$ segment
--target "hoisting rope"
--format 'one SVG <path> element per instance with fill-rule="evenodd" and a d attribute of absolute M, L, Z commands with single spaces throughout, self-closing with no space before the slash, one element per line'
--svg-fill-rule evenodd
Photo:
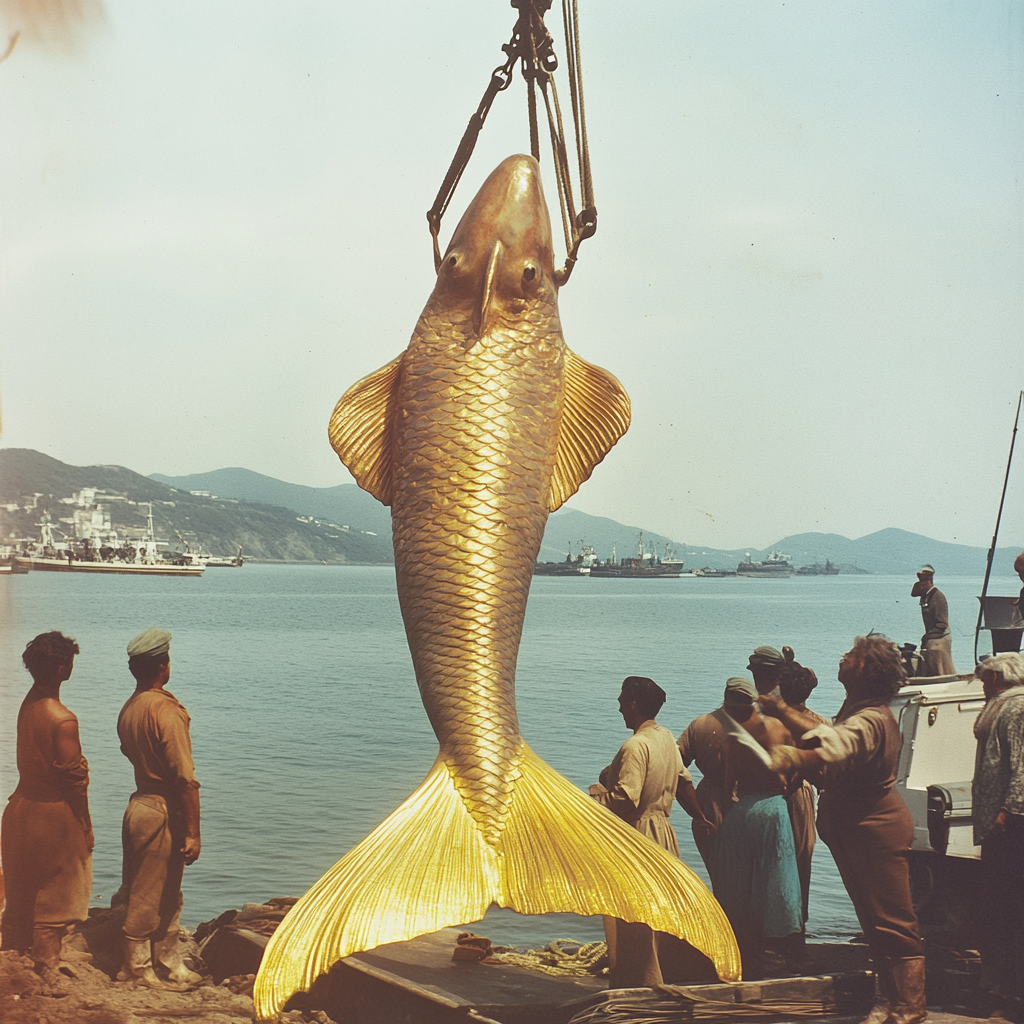
<path fill-rule="evenodd" d="M 567 255 L 564 267 L 555 273 L 557 285 L 566 284 L 576 262 L 581 242 L 596 233 L 597 219 L 586 131 L 579 38 L 578 0 L 562 0 L 562 11 L 582 208 L 577 214 L 574 198 L 562 116 L 554 78 L 558 63 L 553 42 L 543 19 L 553 0 L 510 0 L 511 6 L 519 12 L 510 41 L 502 46 L 507 61 L 495 69 L 476 111 L 471 117 L 427 218 L 433 244 L 435 270 L 440 267 L 441 257 L 438 239 L 441 221 L 474 150 L 477 139 L 497 94 L 509 87 L 518 60 L 527 86 L 527 95 L 531 153 L 539 162 L 540 154 L 536 91 L 540 90 L 546 112 Z"/>

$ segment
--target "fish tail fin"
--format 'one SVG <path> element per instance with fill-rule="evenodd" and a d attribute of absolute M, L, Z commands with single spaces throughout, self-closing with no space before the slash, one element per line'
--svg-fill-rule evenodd
<path fill-rule="evenodd" d="M 631 922 L 641 922 L 685 940 L 709 957 L 722 980 L 739 980 L 741 968 L 739 950 L 727 917 L 709 890 L 687 865 L 615 816 L 550 767 L 524 744 L 519 778 L 502 842 L 504 855 L 503 904 L 523 914 L 570 912 L 582 915 L 607 915 Z"/>
<path fill-rule="evenodd" d="M 338 959 L 377 946 L 481 919 L 492 902 L 524 914 L 571 912 L 587 916 L 602 914 L 645 923 L 686 940 L 710 958 L 721 978 L 734 981 L 740 974 L 739 953 L 728 920 L 710 892 L 685 864 L 593 801 L 522 744 L 513 796 L 499 843 L 490 847 L 459 793 L 449 768 L 440 757 L 420 788 L 333 867 L 292 907 L 268 943 L 254 989 L 256 1019 L 272 1018 L 295 991 L 305 990 Z"/>
<path fill-rule="evenodd" d="M 316 978 L 338 960 L 352 953 L 480 919 L 490 904 L 500 899 L 499 855 L 485 841 L 460 796 L 446 764 L 439 758 L 423 783 L 399 808 L 342 858 L 294 905 L 270 939 L 255 983 L 254 998 L 257 1020 L 272 1018 L 295 992 L 308 989 Z"/>

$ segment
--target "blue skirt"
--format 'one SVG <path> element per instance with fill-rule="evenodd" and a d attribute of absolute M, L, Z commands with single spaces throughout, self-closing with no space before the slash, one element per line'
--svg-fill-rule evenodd
<path fill-rule="evenodd" d="M 726 815 L 720 828 L 716 870 L 714 874 L 714 894 L 728 917 L 740 944 L 755 944 L 764 939 L 785 937 L 802 931 L 802 901 L 793 834 L 786 801 L 783 796 L 753 793 L 742 796 Z"/>

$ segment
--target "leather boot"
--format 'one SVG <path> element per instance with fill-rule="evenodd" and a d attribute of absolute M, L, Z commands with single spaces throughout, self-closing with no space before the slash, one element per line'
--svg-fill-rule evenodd
<path fill-rule="evenodd" d="M 118 975 L 118 980 L 132 982 L 137 986 L 174 991 L 185 991 L 189 986 L 163 981 L 154 972 L 152 962 L 150 938 L 135 939 L 125 936 L 125 952 L 122 970 Z"/>
<path fill-rule="evenodd" d="M 916 1024 L 927 1016 L 925 988 L 925 958 L 921 956 L 892 960 L 892 973 L 896 996 L 887 1024 Z"/>
<path fill-rule="evenodd" d="M 64 996 L 69 992 L 68 979 L 59 970 L 62 939 L 66 930 L 65 926 L 53 927 L 35 926 L 33 932 L 33 942 L 30 954 L 34 962 L 34 971 L 43 981 L 45 988 L 45 994 L 52 996 Z"/>
<path fill-rule="evenodd" d="M 159 940 L 153 941 L 152 946 L 153 960 L 158 964 L 167 969 L 169 980 L 174 983 L 194 987 L 200 985 L 203 979 L 198 973 L 192 971 L 187 967 L 182 958 L 181 947 L 179 932 L 176 930 L 169 933 Z"/>
<path fill-rule="evenodd" d="M 874 965 L 877 982 L 877 991 L 874 1003 L 867 1017 L 862 1020 L 859 1024 L 884 1024 L 888 1019 L 896 1000 L 896 996 L 892 970 L 892 961 L 881 958 L 875 961 Z"/>

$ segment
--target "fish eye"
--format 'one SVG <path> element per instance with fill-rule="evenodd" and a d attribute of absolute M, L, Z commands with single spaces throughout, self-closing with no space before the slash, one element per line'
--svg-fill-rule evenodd
<path fill-rule="evenodd" d="M 523 274 L 523 280 L 528 283 L 533 282 L 536 276 L 536 267 L 528 264 L 524 269 Z"/>
<path fill-rule="evenodd" d="M 458 261 L 457 255 L 453 253 L 448 258 L 446 262 L 448 267 L 453 268 L 457 265 Z"/>

